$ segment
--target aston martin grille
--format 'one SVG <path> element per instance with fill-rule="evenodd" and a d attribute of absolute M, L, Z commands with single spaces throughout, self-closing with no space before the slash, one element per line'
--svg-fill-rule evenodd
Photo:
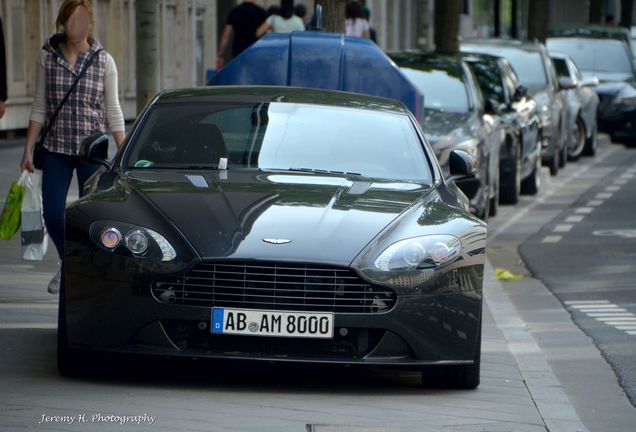
<path fill-rule="evenodd" d="M 388 288 L 370 284 L 362 279 L 351 269 L 314 265 L 282 263 L 202 262 L 184 275 L 155 281 L 152 286 L 153 294 L 160 302 L 194 306 L 309 311 L 328 311 L 346 313 L 364 313 L 385 312 L 395 305 L 396 293 Z"/>

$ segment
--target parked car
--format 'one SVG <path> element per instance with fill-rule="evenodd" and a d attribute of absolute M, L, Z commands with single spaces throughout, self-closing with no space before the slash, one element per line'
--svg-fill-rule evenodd
<path fill-rule="evenodd" d="M 434 370 L 452 387 L 475 388 L 479 383 L 483 282 L 487 225 L 463 209 L 465 197 L 443 174 L 412 113 L 399 101 L 350 93 L 285 87 L 224 86 L 167 91 L 158 95 L 141 114 L 113 161 L 103 159 L 109 142 L 106 135 L 89 136 L 81 145 L 80 160 L 103 165 L 101 171 L 87 182 L 85 196 L 67 207 L 58 332 L 58 368 L 63 375 L 101 368 L 91 354 L 104 352 L 267 361 L 372 365 Z M 473 175 L 475 162 L 467 152 L 456 151 L 450 155 L 450 174 L 458 178 Z"/>
<path fill-rule="evenodd" d="M 528 89 L 528 94 L 534 99 L 537 104 L 541 119 L 542 149 L 542 162 L 549 167 L 551 175 L 557 175 L 559 168 L 565 165 L 567 158 L 567 122 L 565 117 L 563 96 L 559 93 L 558 81 L 546 47 L 539 43 L 527 43 L 514 40 L 486 39 L 474 39 L 461 45 L 461 52 L 482 53 L 506 57 L 517 74 L 520 83 Z"/>
<path fill-rule="evenodd" d="M 424 96 L 424 105 L 422 125 L 425 135 L 431 144 L 443 169 L 448 173 L 449 167 L 449 157 L 452 151 L 459 149 L 466 151 L 475 157 L 479 165 L 477 177 L 478 183 L 471 181 L 467 183 L 458 182 L 458 186 L 464 191 L 469 199 L 473 213 L 485 220 L 490 216 L 496 214 L 499 197 L 499 152 L 505 136 L 498 117 L 493 117 L 485 112 L 485 103 L 478 85 L 471 71 L 459 56 L 447 56 L 415 52 L 389 53 L 403 73 Z"/>
<path fill-rule="evenodd" d="M 577 160 L 582 154 L 595 156 L 597 147 L 597 114 L 599 99 L 593 88 L 599 83 L 596 78 L 584 79 L 576 65 L 567 54 L 551 51 L 550 54 L 553 61 L 564 97 L 567 118 L 570 132 L 568 136 L 568 159 Z"/>
<path fill-rule="evenodd" d="M 540 120 L 535 101 L 527 95 L 527 90 L 519 82 L 514 70 L 505 58 L 483 54 L 464 54 L 463 58 L 474 73 L 486 101 L 486 113 L 500 117 L 505 133 L 505 142 L 501 147 L 499 160 L 500 180 L 499 197 L 502 204 L 516 204 L 520 193 L 536 194 L 540 188 L 541 174 L 541 137 L 539 132 Z"/>
<path fill-rule="evenodd" d="M 585 79 L 584 84 L 594 84 L 594 78 L 598 78 L 601 83 L 594 88 L 599 97 L 598 118 L 598 130 L 610 134 L 612 141 L 628 143 L 636 142 L 636 82 L 632 55 L 627 45 L 623 41 L 609 38 L 605 39 L 569 37 L 567 38 L 548 38 L 547 43 L 550 50 L 568 54 L 575 62 Z"/>

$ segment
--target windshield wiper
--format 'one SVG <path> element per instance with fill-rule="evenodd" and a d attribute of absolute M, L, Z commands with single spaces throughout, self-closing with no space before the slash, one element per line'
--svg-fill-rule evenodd
<path fill-rule="evenodd" d="M 326 170 L 321 169 L 303 168 L 297 168 L 293 167 L 295 168 L 289 168 L 288 171 L 295 172 L 306 172 L 324 174 L 349 175 L 352 176 L 362 176 L 362 174 L 360 173 L 340 171 Z"/>

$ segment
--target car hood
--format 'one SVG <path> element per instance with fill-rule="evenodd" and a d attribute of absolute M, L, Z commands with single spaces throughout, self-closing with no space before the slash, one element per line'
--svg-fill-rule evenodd
<path fill-rule="evenodd" d="M 440 165 L 445 166 L 448 161 L 448 155 L 454 146 L 463 141 L 471 138 L 470 127 L 471 113 L 446 112 L 434 110 L 425 110 L 424 121 L 424 134 L 434 150 Z"/>
<path fill-rule="evenodd" d="M 582 75 L 586 78 L 591 77 L 597 77 L 601 83 L 626 82 L 633 81 L 634 77 L 633 74 L 624 72 L 594 71 L 582 71 Z"/>
<path fill-rule="evenodd" d="M 529 95 L 536 101 L 537 107 L 541 108 L 543 106 L 551 105 L 552 95 L 551 91 L 545 86 L 530 86 L 528 90 Z"/>
<path fill-rule="evenodd" d="M 429 192 L 430 186 L 410 183 L 364 180 L 348 177 L 299 173 L 212 171 L 199 173 L 150 170 L 126 174 L 131 187 L 156 205 L 176 226 L 204 259 L 226 258 L 299 261 L 349 264 L 373 238 L 413 203 L 421 199 Z"/>

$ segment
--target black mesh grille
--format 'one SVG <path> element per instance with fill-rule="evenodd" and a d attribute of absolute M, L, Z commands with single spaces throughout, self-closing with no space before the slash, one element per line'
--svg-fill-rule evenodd
<path fill-rule="evenodd" d="M 186 274 L 182 276 L 154 281 L 152 289 L 155 296 L 160 302 L 197 306 L 284 310 L 341 312 L 346 313 L 362 313 L 385 312 L 395 305 L 396 294 L 391 289 L 370 284 L 360 278 L 356 273 L 349 269 L 314 265 L 279 263 L 205 262 L 199 264 Z"/>

